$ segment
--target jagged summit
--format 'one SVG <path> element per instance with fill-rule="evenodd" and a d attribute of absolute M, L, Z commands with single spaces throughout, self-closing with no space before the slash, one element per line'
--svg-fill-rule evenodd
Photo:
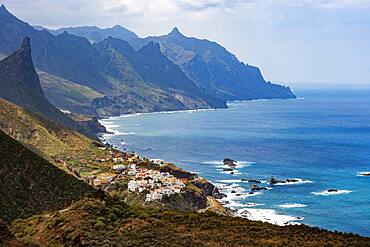
<path fill-rule="evenodd" d="M 31 55 L 31 50 L 30 39 L 29 37 L 25 37 L 19 49 L 11 55 L 3 60 L 0 64 L 0 70 L 3 74 L 8 80 L 13 80 L 13 84 L 15 82 L 31 88 L 36 91 L 40 97 L 43 97 L 43 93 L 38 79 L 38 76 L 34 67 Z"/>
<path fill-rule="evenodd" d="M 30 37 L 25 37 L 22 42 L 21 46 L 21 50 L 25 51 L 26 52 L 30 55 L 31 55 L 31 48 L 30 41 Z"/>
<path fill-rule="evenodd" d="M 7 9 L 3 3 L 0 7 L 0 14 L 5 15 L 12 15 Z"/>
<path fill-rule="evenodd" d="M 160 53 L 160 46 L 157 42 L 151 41 L 145 46 L 140 50 L 147 50 L 156 51 Z"/>
<path fill-rule="evenodd" d="M 35 69 L 31 54 L 31 42 L 29 37 L 25 37 L 19 49 L 6 58 L 0 61 L 0 98 L 4 99 L 22 107 L 29 111 L 40 114 L 49 119 L 75 130 L 92 138 L 96 137 L 88 130 L 83 127 L 61 112 L 46 99 L 42 89 L 38 75 Z"/>
<path fill-rule="evenodd" d="M 184 36 L 179 30 L 177 27 L 174 27 L 170 33 L 167 35 L 172 36 Z"/>

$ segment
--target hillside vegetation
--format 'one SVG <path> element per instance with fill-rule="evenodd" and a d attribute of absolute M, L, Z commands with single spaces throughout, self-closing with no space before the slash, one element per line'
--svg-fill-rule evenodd
<path fill-rule="evenodd" d="M 94 194 L 95 190 L 89 185 L 62 171 L 34 153 L 21 144 L 4 133 L 0 130 L 0 152 L 1 156 L 0 163 L 0 182 L 1 186 L 0 195 L 0 218 L 9 221 L 19 218 L 24 218 L 41 212 L 47 210 L 53 210 L 62 209 L 74 200 L 84 197 L 90 194 Z"/>
<path fill-rule="evenodd" d="M 65 109 L 73 112 L 77 112 L 81 113 L 94 115 L 96 113 L 91 109 L 91 105 L 94 99 L 102 97 L 104 95 L 88 87 L 80 85 L 42 71 L 37 71 L 40 78 L 40 82 L 44 93 L 47 99 L 54 105 L 60 109 Z"/>
<path fill-rule="evenodd" d="M 368 246 L 369 239 L 355 235 L 330 232 L 302 225 L 281 227 L 265 223 L 238 218 L 221 216 L 211 213 L 200 214 L 160 210 L 154 208 L 150 209 L 130 207 L 114 200 L 104 202 L 87 199 L 75 203 L 65 211 L 51 214 L 39 215 L 26 220 L 16 221 L 12 223 L 12 232 L 20 242 L 41 246 L 180 246 L 288 246 Z"/>
<path fill-rule="evenodd" d="M 94 142 L 86 137 L 45 118 L 35 113 L 31 113 L 16 105 L 2 99 L 0 99 L 0 129 L 15 139 L 23 143 L 51 161 L 56 161 L 61 156 L 68 155 L 73 156 L 74 154 L 91 147 Z"/>

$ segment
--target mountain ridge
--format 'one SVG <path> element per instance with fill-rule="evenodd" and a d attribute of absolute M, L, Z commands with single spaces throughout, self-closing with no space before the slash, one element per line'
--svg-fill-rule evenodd
<path fill-rule="evenodd" d="M 14 47 L 14 40 L 19 40 L 26 35 L 30 36 L 33 41 L 32 55 L 34 59 L 37 69 L 47 73 L 90 88 L 105 96 L 94 100 L 91 104 L 91 110 L 97 117 L 107 117 L 129 113 L 158 111 L 181 110 L 199 108 L 210 108 L 219 106 L 208 101 L 207 97 L 203 96 L 202 100 L 205 104 L 199 105 L 194 97 L 191 96 L 191 91 L 186 93 L 191 97 L 186 97 L 186 104 L 182 101 L 183 95 L 179 97 L 166 88 L 162 88 L 147 82 L 137 74 L 135 70 L 130 70 L 130 66 L 122 55 L 106 49 L 99 49 L 94 45 L 90 44 L 85 38 L 69 34 L 65 32 L 55 37 L 46 30 L 40 31 L 36 30 L 26 23 L 21 21 L 8 12 L 0 14 L 0 41 L 3 40 L 0 44 L 0 53 L 8 54 Z"/>
<path fill-rule="evenodd" d="M 205 108 L 227 108 L 226 101 L 235 100 L 246 100 L 266 98 L 295 98 L 289 87 L 280 86 L 265 81 L 259 69 L 241 62 L 223 47 L 214 42 L 187 37 L 181 33 L 178 28 L 174 28 L 169 34 L 157 37 L 137 38 L 129 38 L 126 45 L 134 48 L 125 48 L 125 52 L 105 44 L 110 40 L 108 35 L 103 36 L 104 40 L 98 43 L 90 44 L 85 34 L 73 35 L 68 33 L 68 29 L 55 36 L 46 30 L 38 31 L 8 12 L 4 6 L 0 14 L 0 54 L 8 54 L 17 48 L 13 45 L 25 36 L 30 36 L 33 44 L 32 51 L 32 56 L 37 69 L 51 75 L 91 89 L 103 96 L 91 99 L 84 98 L 78 99 L 74 91 L 66 91 L 64 87 L 49 87 L 46 92 L 48 98 L 60 95 L 66 95 L 53 101 L 59 107 L 64 106 L 69 108 L 63 109 L 79 114 L 89 114 L 101 118 L 115 116 L 129 113 L 194 109 Z M 160 50 L 155 44 L 159 44 Z"/>
<path fill-rule="evenodd" d="M 4 99 L 26 108 L 28 110 L 45 116 L 51 119 L 92 138 L 96 138 L 93 132 L 83 127 L 61 112 L 46 99 L 41 86 L 38 76 L 34 67 L 31 55 L 31 50 L 30 37 L 25 37 L 19 49 L 4 59 L 0 61 L 0 84 L 2 88 L 0 92 L 0 98 Z"/>

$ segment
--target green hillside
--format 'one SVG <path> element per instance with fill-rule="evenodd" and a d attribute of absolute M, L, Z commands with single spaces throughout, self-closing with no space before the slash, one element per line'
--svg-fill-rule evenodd
<path fill-rule="evenodd" d="M 87 114 L 95 114 L 91 107 L 93 100 L 104 96 L 100 93 L 88 87 L 80 85 L 59 77 L 46 73 L 47 72 L 38 71 L 42 88 L 47 99 L 54 105 L 60 109 L 67 110 L 73 112 Z"/>
<path fill-rule="evenodd" d="M 49 120 L 37 114 L 28 112 L 16 105 L 4 100 L 0 99 L 0 129 L 15 139 L 23 143 L 44 157 L 53 162 L 57 162 L 61 158 L 66 156 L 73 157 L 77 155 L 83 155 L 82 153 L 93 148 L 97 149 L 94 141 L 57 123 Z"/>
<path fill-rule="evenodd" d="M 357 235 L 336 233 L 305 226 L 289 226 L 281 227 L 266 223 L 238 218 L 221 216 L 211 213 L 204 214 L 167 211 L 155 209 L 135 208 L 114 200 L 104 202 L 93 200 L 83 200 L 76 203 L 65 211 L 51 214 L 38 216 L 22 221 L 17 221 L 12 224 L 12 231 L 18 238 L 20 242 L 42 246 L 172 246 L 254 246 L 309 246 L 313 247 L 320 246 L 368 246 L 369 239 Z"/>
<path fill-rule="evenodd" d="M 53 210 L 62 209 L 68 205 L 73 201 L 88 195 L 95 193 L 95 190 L 87 184 L 64 172 L 54 166 L 24 146 L 1 131 L 0 132 L 0 182 L 1 186 L 0 195 L 0 218 L 9 221 L 19 218 L 24 218 L 41 212 L 47 210 Z"/>

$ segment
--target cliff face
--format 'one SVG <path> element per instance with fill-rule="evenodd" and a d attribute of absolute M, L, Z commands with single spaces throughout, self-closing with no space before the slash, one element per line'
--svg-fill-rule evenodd
<path fill-rule="evenodd" d="M 175 81 L 177 87 L 193 82 L 189 80 L 175 64 L 168 60 L 164 66 L 159 66 L 160 71 L 156 70 L 158 64 L 154 65 L 156 56 L 144 58 L 145 64 L 151 64 L 151 69 L 145 73 L 133 65 L 133 60 L 129 61 L 125 56 L 108 46 L 100 45 L 93 45 L 84 38 L 63 32 L 55 37 L 46 30 L 38 31 L 9 13 L 3 5 L 0 9 L 0 54 L 9 54 L 15 50 L 14 44 L 21 41 L 23 37 L 30 36 L 33 44 L 32 56 L 37 69 L 58 77 L 86 87 L 103 95 L 90 100 L 90 109 L 81 108 L 80 102 L 87 102 L 84 98 L 78 100 L 78 95 L 70 91 L 66 98 L 60 96 L 67 92 L 59 87 L 50 88 L 54 91 L 46 91 L 48 97 L 56 96 L 61 98 L 54 101 L 59 105 L 70 106 L 69 111 L 76 110 L 80 113 L 92 113 L 96 116 L 103 117 L 135 112 L 144 112 L 216 107 L 220 105 L 225 106 L 224 102 L 217 105 L 212 101 L 208 101 L 208 97 L 193 94 L 190 89 L 185 92 L 176 90 L 177 88 L 162 87 L 165 78 L 168 82 Z M 144 75 L 152 75 L 161 80 L 154 83 L 148 79 L 143 79 Z M 135 62 L 140 63 L 139 57 L 135 55 Z M 167 59 L 159 53 L 162 59 Z M 166 70 L 167 65 L 172 69 Z M 69 100 L 74 99 L 75 103 Z"/>
<path fill-rule="evenodd" d="M 28 37 L 23 40 L 21 47 L 15 52 L 0 62 L 0 87 L 1 85 L 0 97 L 8 101 L 16 104 L 25 108 L 26 110 L 37 113 L 46 117 L 49 119 L 71 128 L 92 138 L 96 138 L 93 133 L 93 132 L 86 129 L 61 112 L 46 99 L 40 84 L 39 77 L 35 70 L 31 56 L 31 51 L 30 40 Z"/>
<path fill-rule="evenodd" d="M 85 89 L 73 87 L 68 82 L 62 87 L 43 83 L 49 86 L 45 92 L 52 103 L 69 111 L 81 114 L 92 114 L 99 117 L 106 117 L 136 112 L 146 112 L 209 108 L 226 108 L 226 100 L 270 98 L 291 98 L 295 97 L 288 87 L 272 84 L 264 80 L 258 68 L 242 63 L 232 54 L 217 43 L 183 36 L 178 29 L 174 29 L 169 35 L 142 39 L 118 26 L 110 30 L 103 30 L 92 28 L 65 29 L 56 36 L 45 30 L 40 31 L 15 17 L 3 5 L 0 9 L 0 54 L 9 54 L 17 49 L 15 45 L 21 41 L 24 36 L 30 36 L 33 43 L 32 55 L 37 69 L 57 77 L 85 87 Z M 87 39 L 91 39 L 93 33 L 98 34 L 100 43 L 92 45 Z M 75 32 L 76 35 L 71 35 L 65 31 Z M 127 35 L 121 35 L 123 30 Z"/>
<path fill-rule="evenodd" d="M 202 40 L 184 36 L 176 27 L 167 35 L 156 37 L 149 37 L 142 40 L 130 41 L 135 46 L 140 47 L 149 42 L 158 42 L 161 46 L 162 53 L 175 64 L 179 66 L 187 76 L 193 80 L 196 85 L 207 93 L 223 100 L 243 100 L 268 98 L 296 98 L 290 88 L 268 82 L 266 82 L 258 68 L 239 61 L 236 56 L 217 43 L 206 40 Z"/>

